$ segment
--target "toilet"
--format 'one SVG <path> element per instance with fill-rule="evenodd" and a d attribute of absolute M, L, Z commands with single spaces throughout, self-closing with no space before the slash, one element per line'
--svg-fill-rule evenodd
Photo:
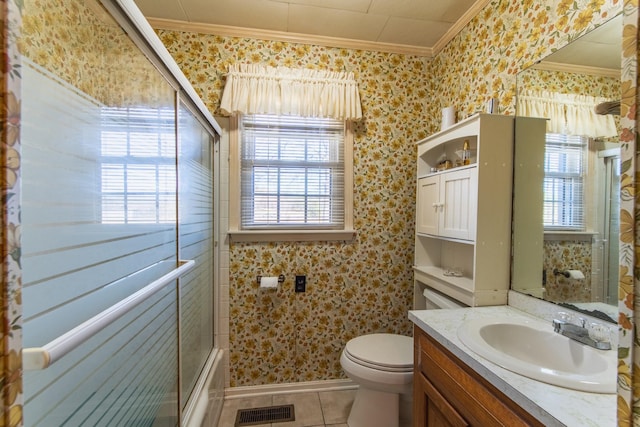
<path fill-rule="evenodd" d="M 359 386 L 347 421 L 348 427 L 399 427 L 401 418 L 407 425 L 411 425 L 411 419 L 413 384 L 413 338 L 401 335 L 385 333 L 375 333 L 359 336 L 348 341 L 341 354 L 340 363 L 346 375 Z M 464 305 L 426 287 L 424 294 L 427 309 L 450 308 L 464 307 Z"/>

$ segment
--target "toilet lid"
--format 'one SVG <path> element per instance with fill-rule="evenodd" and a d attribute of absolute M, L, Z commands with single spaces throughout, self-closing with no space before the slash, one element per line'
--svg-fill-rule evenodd
<path fill-rule="evenodd" d="M 412 370 L 413 366 L 413 342 L 412 338 L 395 334 L 390 334 L 382 333 L 380 334 L 372 334 L 360 336 L 353 339 L 348 342 L 345 347 L 345 352 L 355 361 L 362 361 L 366 365 L 373 365 L 386 368 L 405 370 Z"/>

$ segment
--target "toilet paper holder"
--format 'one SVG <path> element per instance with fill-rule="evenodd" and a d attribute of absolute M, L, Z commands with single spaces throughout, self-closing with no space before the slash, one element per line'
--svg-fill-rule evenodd
<path fill-rule="evenodd" d="M 278 283 L 282 284 L 285 280 L 285 276 L 282 274 L 281 273 L 278 277 Z M 260 284 L 263 276 L 262 275 L 258 275 L 257 278 L 257 283 Z"/>
<path fill-rule="evenodd" d="M 556 268 L 552 271 L 555 276 L 561 275 L 567 278 L 578 279 L 584 279 L 585 277 L 583 273 L 579 270 L 560 270 Z"/>

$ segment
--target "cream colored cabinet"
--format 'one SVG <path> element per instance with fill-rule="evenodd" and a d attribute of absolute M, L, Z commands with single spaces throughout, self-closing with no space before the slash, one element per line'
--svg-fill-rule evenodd
<path fill-rule="evenodd" d="M 469 306 L 506 304 L 510 273 L 511 197 L 514 118 L 510 116 L 478 114 L 418 142 L 414 280 L 414 308 L 424 309 L 423 291 L 425 287 L 433 288 Z M 469 164 L 462 164 L 462 148 L 466 145 L 470 146 L 471 156 Z M 450 167 L 446 169 L 439 167 L 446 162 Z"/>
<path fill-rule="evenodd" d="M 418 180 L 416 229 L 418 233 L 453 238 L 469 240 L 475 237 L 476 167 L 472 166 L 456 170 L 452 170 L 436 175 L 424 177 Z"/>
<path fill-rule="evenodd" d="M 422 234 L 439 235 L 440 194 L 440 176 L 429 176 L 418 179 L 417 187 L 416 214 L 416 232 Z"/>

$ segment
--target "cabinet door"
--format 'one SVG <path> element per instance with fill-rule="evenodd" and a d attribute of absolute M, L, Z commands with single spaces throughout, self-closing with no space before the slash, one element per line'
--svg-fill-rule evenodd
<path fill-rule="evenodd" d="M 477 198 L 477 168 L 464 169 L 464 170 L 448 172 L 440 176 L 441 180 L 440 187 L 440 196 L 441 212 L 439 218 L 439 234 L 442 236 L 469 240 L 473 240 L 475 236 Z"/>
<path fill-rule="evenodd" d="M 414 397 L 414 427 L 465 427 L 469 425 L 455 409 L 438 391 L 429 380 L 424 377 L 421 373 L 415 372 Z"/>
<path fill-rule="evenodd" d="M 440 212 L 439 187 L 440 177 L 436 175 L 432 176 L 426 177 L 418 179 L 417 199 L 416 230 L 419 233 L 438 235 L 439 210 Z"/>

